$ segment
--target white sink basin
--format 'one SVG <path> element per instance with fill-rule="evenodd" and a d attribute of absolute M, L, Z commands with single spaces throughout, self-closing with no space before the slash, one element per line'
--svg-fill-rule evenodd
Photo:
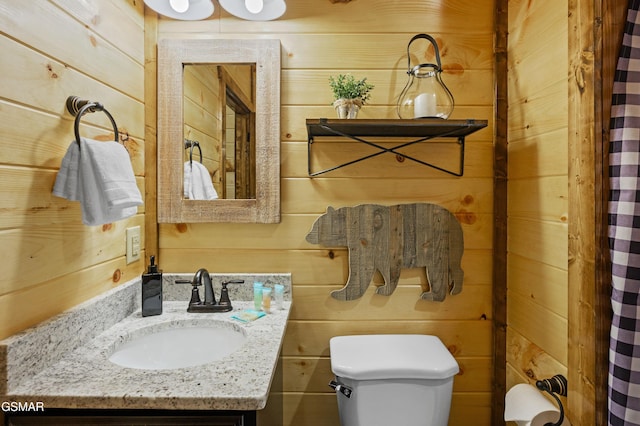
<path fill-rule="evenodd" d="M 219 360 L 233 353 L 242 346 L 246 338 L 244 330 L 234 323 L 223 321 L 211 321 L 207 322 L 193 321 L 185 321 L 176 323 L 163 323 L 136 330 L 125 337 L 124 342 L 115 345 L 115 349 L 109 358 L 110 362 L 128 368 L 153 370 L 174 369 L 197 366 Z"/>

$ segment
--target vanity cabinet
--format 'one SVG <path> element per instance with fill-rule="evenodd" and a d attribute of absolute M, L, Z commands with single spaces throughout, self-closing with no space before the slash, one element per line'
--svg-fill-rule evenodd
<path fill-rule="evenodd" d="M 187 411 L 155 410 L 47 410 L 47 412 L 33 413 L 6 414 L 5 421 L 5 426 L 66 425 L 186 425 L 239 426 L 256 426 L 256 411 Z"/>

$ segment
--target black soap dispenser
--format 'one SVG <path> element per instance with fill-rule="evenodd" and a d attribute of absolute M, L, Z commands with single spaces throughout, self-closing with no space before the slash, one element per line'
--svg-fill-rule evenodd
<path fill-rule="evenodd" d="M 150 264 L 146 273 L 142 273 L 142 315 L 143 317 L 163 314 L 162 313 L 162 272 L 155 263 L 155 256 L 151 255 L 150 258 Z"/>

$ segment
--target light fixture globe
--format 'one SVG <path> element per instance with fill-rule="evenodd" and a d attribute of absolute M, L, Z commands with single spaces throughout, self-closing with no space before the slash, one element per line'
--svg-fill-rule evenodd
<path fill-rule="evenodd" d="M 179 20 L 200 20 L 205 19 L 212 15 L 214 11 L 214 6 L 211 0 L 188 0 L 188 8 L 183 12 L 178 11 L 172 4 L 172 0 L 144 0 L 145 4 L 157 13 L 167 17 Z"/>
<path fill-rule="evenodd" d="M 237 0 L 219 0 L 220 5 L 229 13 L 241 19 L 257 21 L 267 21 L 276 19 L 282 16 L 286 10 L 286 4 L 284 0 L 262 0 L 263 5 L 260 11 L 259 7 L 255 9 L 255 13 L 249 10 L 253 8 L 255 1 Z"/>

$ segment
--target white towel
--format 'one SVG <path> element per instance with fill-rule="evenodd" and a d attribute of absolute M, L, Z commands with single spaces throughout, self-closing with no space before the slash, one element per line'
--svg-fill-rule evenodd
<path fill-rule="evenodd" d="M 185 162 L 184 167 L 184 198 L 195 200 L 212 200 L 218 198 L 217 192 L 213 186 L 211 178 L 208 171 L 205 166 L 197 162 Z"/>
<path fill-rule="evenodd" d="M 84 224 L 92 226 L 110 223 L 135 215 L 137 211 L 137 206 L 143 203 L 140 192 L 137 187 L 129 156 L 124 146 L 117 142 L 102 142 L 89 139 L 81 138 L 80 148 L 73 140 L 63 160 L 53 190 L 54 195 L 81 203 L 82 219 Z"/>
<path fill-rule="evenodd" d="M 59 197 L 65 198 L 72 201 L 79 201 L 79 194 L 78 179 L 80 155 L 79 144 L 73 141 L 67 150 L 65 155 L 62 160 L 60 169 L 57 175 L 53 190 L 53 194 Z"/>

